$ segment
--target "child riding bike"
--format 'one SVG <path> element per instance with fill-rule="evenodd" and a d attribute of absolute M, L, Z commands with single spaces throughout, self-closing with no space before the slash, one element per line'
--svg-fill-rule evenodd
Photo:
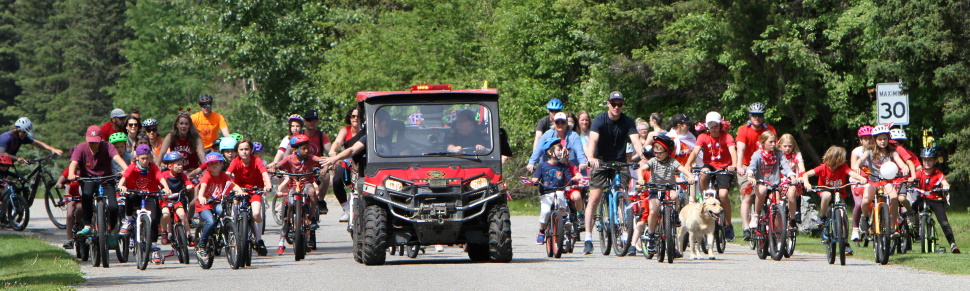
<path fill-rule="evenodd" d="M 776 148 L 777 139 L 774 133 L 766 131 L 761 134 L 760 142 L 762 149 L 757 151 L 752 155 L 750 164 L 747 169 L 748 180 L 751 185 L 757 185 L 755 190 L 756 196 L 754 211 L 749 221 L 748 228 L 748 232 L 752 232 L 757 226 L 762 210 L 761 206 L 765 204 L 768 186 L 764 185 L 758 185 L 757 181 L 762 180 L 766 181 L 771 184 L 776 185 L 781 184 L 781 177 L 784 176 L 791 180 L 795 180 L 795 174 L 792 170 L 790 161 L 785 158 L 783 152 Z"/>
<path fill-rule="evenodd" d="M 163 231 L 162 244 L 168 244 L 167 232 L 172 228 L 173 219 L 172 214 L 173 210 L 178 217 L 180 221 L 189 221 L 185 209 L 188 208 L 188 199 L 190 195 L 186 194 L 193 191 L 195 187 L 192 181 L 186 175 L 182 161 L 186 158 L 179 151 L 173 151 L 164 155 L 162 159 L 168 169 L 161 174 L 166 181 L 171 192 L 180 194 L 174 199 L 167 199 L 163 205 L 162 209 L 161 226 Z M 190 233 L 187 229 L 185 237 L 190 237 Z"/>
<path fill-rule="evenodd" d="M 862 209 L 863 215 L 861 222 L 861 231 L 867 234 L 869 217 L 872 212 L 871 205 L 876 197 L 877 190 L 875 185 L 881 184 L 888 201 L 896 201 L 897 197 L 897 192 L 893 183 L 879 183 L 885 181 L 892 181 L 898 177 L 883 177 L 880 170 L 884 164 L 890 163 L 894 163 L 901 171 L 902 176 L 910 176 L 909 169 L 896 151 L 889 145 L 889 127 L 885 125 L 878 125 L 873 128 L 872 135 L 874 138 L 874 142 L 867 145 L 861 159 L 861 167 L 863 172 L 867 172 L 869 176 L 869 184 L 866 188 Z M 889 209 L 890 221 L 896 221 L 898 213 L 897 207 L 897 203 L 888 203 Z M 895 233 L 893 224 L 889 225 L 888 233 Z"/>
<path fill-rule="evenodd" d="M 309 144 L 310 140 L 306 135 L 300 134 L 296 134 L 289 140 L 289 146 L 294 149 L 292 154 L 282 159 L 275 167 L 269 170 L 273 171 L 278 168 L 291 174 L 301 174 L 310 173 L 313 169 L 321 167 L 322 158 L 309 153 Z M 287 195 L 291 190 L 302 192 L 310 198 L 310 203 L 311 211 L 308 213 L 311 221 L 310 229 L 317 229 L 319 216 L 317 211 L 317 189 L 314 182 L 317 177 L 311 176 L 305 176 L 294 179 L 288 177 L 284 178 L 280 183 L 278 191 L 279 195 Z M 285 250 L 285 239 L 286 233 L 281 233 L 277 254 L 282 255 Z M 294 189 L 298 185 L 302 185 L 303 189 Z"/>
<path fill-rule="evenodd" d="M 254 188 L 263 189 L 264 192 L 270 192 L 272 185 L 266 168 L 261 158 L 252 155 L 253 149 L 253 142 L 248 139 L 244 139 L 236 143 L 235 151 L 238 153 L 238 157 L 230 162 L 227 172 L 233 175 L 234 182 L 244 188 Z M 263 223 L 261 214 L 263 199 L 263 195 L 259 194 L 251 194 L 250 199 L 253 221 L 255 225 L 253 229 L 253 233 L 256 239 L 256 243 L 257 253 L 261 256 L 265 256 L 267 252 L 265 245 L 262 238 L 262 225 Z"/>
<path fill-rule="evenodd" d="M 940 187 L 945 191 L 949 190 L 950 186 L 942 172 L 935 168 L 937 152 L 934 148 L 924 148 L 920 154 L 922 165 L 917 171 L 916 175 L 918 182 L 918 189 L 924 191 L 930 191 Z M 914 209 L 921 211 L 923 207 L 929 207 L 934 212 L 947 240 L 950 244 L 952 254 L 960 254 L 960 251 L 955 242 L 955 239 L 944 206 L 946 198 L 933 192 L 928 192 L 924 195 L 921 195 L 914 204 Z"/>
<path fill-rule="evenodd" d="M 860 166 L 865 148 L 874 141 L 871 134 L 873 127 L 868 125 L 864 125 L 858 129 L 857 133 L 860 145 L 851 151 L 850 164 L 851 169 L 864 177 L 868 177 L 868 174 L 861 170 Z M 853 215 L 853 228 L 851 238 L 852 241 L 858 241 L 860 238 L 860 229 L 859 225 L 862 215 L 862 202 L 866 187 L 866 185 L 857 185 L 852 187 L 854 206 L 852 211 Z"/>
<path fill-rule="evenodd" d="M 556 197 L 556 193 L 555 188 L 561 188 L 566 186 L 569 181 L 578 182 L 579 175 L 574 175 L 572 169 L 566 164 L 559 160 L 565 158 L 562 144 L 560 139 L 548 139 L 541 145 L 545 150 L 547 158 L 547 162 L 543 163 L 539 163 L 532 179 L 533 183 L 538 183 L 540 194 L 539 199 L 541 204 L 539 218 L 540 226 L 536 241 L 537 244 L 545 244 L 545 235 L 546 223 L 551 211 L 556 211 L 556 215 L 564 215 L 566 208 L 555 209 L 551 209 L 554 198 L 559 200 L 557 204 L 561 207 L 565 207 L 567 204 L 565 197 Z"/>
<path fill-rule="evenodd" d="M 643 173 L 648 170 L 650 171 L 649 183 L 662 184 L 675 183 L 678 177 L 676 172 L 679 171 L 690 181 L 694 181 L 694 177 L 687 166 L 681 164 L 669 154 L 675 150 L 675 144 L 673 140 L 665 135 L 658 135 L 653 137 L 652 148 L 654 157 L 649 160 L 641 163 L 637 177 L 643 177 Z M 657 222 L 660 211 L 660 192 L 656 190 L 649 190 L 641 194 L 642 197 L 649 199 L 649 208 L 648 215 L 643 215 L 637 223 L 633 236 L 634 240 L 632 246 L 639 246 L 638 240 L 646 222 L 647 230 L 648 251 L 655 252 L 655 244 L 656 238 L 660 236 L 656 231 Z M 644 185 L 644 179 L 638 178 L 638 185 Z M 675 212 L 674 217 L 680 217 Z M 646 208 L 641 203 L 641 207 Z"/>
<path fill-rule="evenodd" d="M 198 202 L 195 209 L 199 216 L 205 223 L 199 242 L 196 247 L 199 256 L 205 258 L 209 257 L 206 250 L 207 241 L 215 229 L 216 225 L 216 219 L 221 216 L 223 210 L 220 201 L 230 190 L 238 194 L 244 193 L 239 186 L 232 182 L 230 177 L 222 171 L 225 161 L 223 157 L 220 153 L 208 153 L 205 158 L 205 164 L 202 165 L 207 169 L 200 181 L 198 192 Z"/>
<path fill-rule="evenodd" d="M 818 176 L 818 181 L 817 185 L 831 187 L 838 187 L 844 185 L 848 181 L 848 177 L 861 184 L 867 182 L 866 178 L 849 168 L 845 161 L 846 152 L 844 148 L 836 146 L 831 146 L 823 156 L 823 164 L 820 165 L 800 175 L 801 180 L 808 191 L 811 191 L 812 187 L 809 178 L 813 176 Z M 827 219 L 828 210 L 833 193 L 826 191 L 819 194 L 821 200 L 820 223 L 824 224 Z M 852 250 L 846 245 L 846 254 L 852 255 Z M 837 193 L 844 198 L 847 197 L 847 193 Z"/>
<path fill-rule="evenodd" d="M 138 145 L 135 150 L 135 162 L 125 170 L 119 182 L 119 189 L 121 193 L 126 193 L 129 189 L 139 191 L 157 191 L 163 188 L 166 195 L 170 195 L 171 191 L 160 169 L 152 161 L 152 153 L 150 145 Z M 157 263 L 161 261 L 161 257 L 157 252 L 161 250 L 156 245 L 161 214 L 159 203 L 159 199 L 147 199 L 145 204 L 145 208 L 151 211 L 151 232 L 149 236 L 151 240 L 152 261 Z M 138 195 L 128 195 L 126 206 L 126 216 L 131 217 L 142 205 L 142 201 L 143 197 Z M 121 234 L 127 234 L 131 225 L 133 222 L 131 218 L 126 218 L 120 231 Z"/>

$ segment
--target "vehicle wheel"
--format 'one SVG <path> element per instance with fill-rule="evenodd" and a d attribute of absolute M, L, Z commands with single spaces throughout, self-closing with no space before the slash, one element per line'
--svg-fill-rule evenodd
<path fill-rule="evenodd" d="M 626 256 L 632 241 L 632 236 L 634 225 L 632 209 L 629 207 L 630 201 L 627 195 L 622 192 L 618 192 L 618 196 L 616 205 L 617 223 L 612 230 L 614 238 L 613 241 L 614 245 L 614 249 L 616 256 Z"/>
<path fill-rule="evenodd" d="M 719 218 L 714 231 L 714 246 L 715 250 L 720 254 L 723 254 L 727 244 L 723 227 L 722 223 L 720 218 Z M 705 250 L 707 246 L 706 244 L 706 240 L 701 240 L 704 241 L 703 247 Z"/>
<path fill-rule="evenodd" d="M 252 218 L 250 212 L 241 212 L 238 220 L 236 223 L 236 248 L 238 252 L 239 259 L 238 259 L 240 267 L 245 267 L 250 258 L 251 250 L 250 242 L 251 232 L 250 228 L 251 224 L 250 221 Z"/>
<path fill-rule="evenodd" d="M 488 215 L 489 230 L 488 235 L 489 240 L 488 247 L 490 260 L 493 262 L 510 262 L 513 257 L 510 216 L 508 207 L 504 204 L 491 206 Z"/>
<path fill-rule="evenodd" d="M 837 249 L 838 240 L 833 230 L 835 229 L 836 225 L 834 219 L 823 231 L 823 236 L 827 237 L 829 241 L 825 244 L 826 250 L 826 261 L 830 264 L 834 264 L 836 255 Z"/>
<path fill-rule="evenodd" d="M 304 228 L 306 227 L 304 224 L 305 217 L 303 203 L 299 200 L 295 200 L 291 208 L 293 215 L 289 217 L 293 227 L 291 231 L 294 237 L 293 242 L 295 256 L 295 260 L 299 261 L 305 258 L 307 246 Z"/>
<path fill-rule="evenodd" d="M 592 226 L 587 226 L 587 228 L 592 227 L 596 227 L 599 235 L 599 242 L 601 249 L 602 255 L 609 255 L 611 251 L 613 238 L 612 233 L 613 229 L 611 226 L 609 215 L 609 207 L 607 201 L 600 201 L 597 217 L 599 218 L 594 222 L 598 225 Z"/>
<path fill-rule="evenodd" d="M 573 253 L 576 240 L 576 235 L 575 223 L 570 223 L 564 226 L 563 235 L 563 253 Z M 575 221 L 575 219 L 571 219 L 571 221 Z"/>
<path fill-rule="evenodd" d="M 173 228 L 175 233 L 174 238 L 173 248 L 175 251 L 180 264 L 189 264 L 188 242 L 184 226 L 181 222 L 177 222 Z"/>
<path fill-rule="evenodd" d="M 665 225 L 666 236 L 665 243 L 666 243 L 667 261 L 668 263 L 672 263 L 675 258 L 676 254 L 676 246 L 677 242 L 676 227 L 675 223 L 677 218 L 674 216 L 674 212 L 672 208 L 666 206 L 665 211 L 664 225 Z"/>
<path fill-rule="evenodd" d="M 655 237 L 656 242 L 655 240 L 656 255 L 658 262 L 663 263 L 666 257 L 666 245 L 665 240 L 664 240 L 660 237 Z M 649 250 L 645 250 L 646 253 Z"/>
<path fill-rule="evenodd" d="M 225 240 L 226 257 L 229 264 L 232 269 L 237 269 L 241 267 L 241 261 L 238 237 L 237 224 L 227 219 L 223 221 L 224 232 L 223 236 Z"/>
<path fill-rule="evenodd" d="M 412 259 L 415 259 L 418 255 L 420 250 L 419 250 L 421 246 L 419 245 L 412 245 L 410 246 L 406 246 L 407 248 L 407 256 Z"/>
<path fill-rule="evenodd" d="M 202 269 L 210 269 L 213 264 L 215 255 L 214 252 L 216 247 L 212 246 L 216 243 L 214 237 L 210 237 L 209 243 L 206 247 L 206 249 L 208 256 L 204 258 L 198 255 L 196 251 L 197 261 Z M 198 249 L 198 244 L 197 247 Z"/>
<path fill-rule="evenodd" d="M 60 229 L 65 229 L 66 225 L 58 220 L 58 217 L 67 217 L 67 204 L 64 200 L 62 189 L 53 186 L 54 181 L 50 175 L 50 173 L 43 173 L 37 177 L 36 185 L 45 185 L 46 189 L 45 194 L 45 208 L 50 219 L 55 226 Z"/>
<path fill-rule="evenodd" d="M 363 227 L 353 227 L 349 224 L 352 241 L 352 249 L 354 260 L 359 263 L 363 263 Z M 359 226 L 364 224 L 364 214 L 366 207 L 362 200 L 359 199 L 353 204 L 352 209 L 354 213 L 352 220 L 352 225 L 356 225 Z"/>
<path fill-rule="evenodd" d="M 553 247 L 553 257 L 557 258 L 561 258 L 563 251 L 563 240 L 564 236 L 563 234 L 564 228 L 562 216 L 558 214 L 554 211 L 551 215 L 554 217 L 552 226 L 554 226 L 552 235 L 553 239 L 552 241 Z"/>
<path fill-rule="evenodd" d="M 365 265 L 382 265 L 386 262 L 387 234 L 388 235 L 386 210 L 377 205 L 371 205 L 365 208 L 363 225 L 360 225 L 363 229 L 362 237 L 360 239 L 362 242 L 362 248 L 361 259 Z"/>
<path fill-rule="evenodd" d="M 91 238 L 91 254 L 94 258 L 93 266 L 98 268 L 101 264 L 102 259 L 100 242 L 96 235 L 92 237 Z"/>
<path fill-rule="evenodd" d="M 7 215 L 8 221 L 12 229 L 16 231 L 23 231 L 28 225 L 30 217 L 30 208 L 25 198 L 18 195 L 8 200 L 5 207 L 6 209 L 5 214 Z"/>
<path fill-rule="evenodd" d="M 490 259 L 489 248 L 488 244 L 474 244 L 470 243 L 466 245 L 469 258 L 473 261 L 487 261 Z"/>
<path fill-rule="evenodd" d="M 690 241 L 689 242 L 690 237 L 688 232 L 685 232 L 682 237 L 679 238 L 679 249 L 681 252 L 685 252 L 688 246 Z"/>
<path fill-rule="evenodd" d="M 643 254 L 645 258 L 645 259 L 649 261 L 653 259 L 654 255 L 649 251 L 647 247 L 648 245 L 646 241 L 646 240 L 641 237 L 641 239 L 639 240 L 642 251 L 643 249 Z"/>
<path fill-rule="evenodd" d="M 839 258 L 840 265 L 845 265 L 846 254 L 845 250 L 847 242 L 848 236 L 847 237 L 848 229 L 846 222 L 846 215 L 844 209 L 839 209 L 833 213 L 836 215 L 833 218 L 833 226 L 832 228 L 836 242 L 836 247 L 835 251 Z"/>
<path fill-rule="evenodd" d="M 99 251 L 98 253 L 100 257 L 101 266 L 105 268 L 109 267 L 108 257 L 109 257 L 108 245 L 107 240 L 109 239 L 108 232 L 107 218 L 106 215 L 106 202 L 102 200 L 96 203 L 96 210 L 99 215 L 97 215 L 97 227 L 96 231 L 99 243 L 98 245 Z"/>
<path fill-rule="evenodd" d="M 912 245 L 912 232 L 910 227 L 908 224 L 904 224 L 901 230 L 902 231 L 900 239 L 900 244 L 898 252 L 901 254 L 905 254 L 911 249 Z"/>
<path fill-rule="evenodd" d="M 880 218 L 879 226 L 882 230 L 880 234 L 883 240 L 882 243 L 882 253 L 883 251 L 882 261 L 879 263 L 884 265 L 888 263 L 888 259 L 891 254 L 892 250 L 890 248 L 890 234 L 891 225 L 889 211 L 887 204 L 880 204 L 880 210 L 881 210 L 879 214 Z"/>
<path fill-rule="evenodd" d="M 75 243 L 75 249 L 77 253 L 78 258 L 82 261 L 87 261 L 89 260 L 90 252 L 90 244 L 89 244 L 87 239 L 77 240 L 76 238 Z"/>

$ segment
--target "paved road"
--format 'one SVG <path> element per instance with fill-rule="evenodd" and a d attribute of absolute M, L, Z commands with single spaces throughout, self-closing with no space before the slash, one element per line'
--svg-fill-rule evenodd
<path fill-rule="evenodd" d="M 111 268 L 94 268 L 91 261 L 80 264 L 88 282 L 81 285 L 81 289 L 152 290 L 185 290 L 206 284 L 217 289 L 350 289 L 416 289 L 449 290 L 457 288 L 498 290 L 519 289 L 548 289 L 550 285 L 579 289 L 639 289 L 652 288 L 675 289 L 697 288 L 708 289 L 737 289 L 749 286 L 769 287 L 775 289 L 867 288 L 884 289 L 902 289 L 906 286 L 919 286 L 923 289 L 952 289 L 970 286 L 970 276 L 943 275 L 896 266 L 879 266 L 867 261 L 850 259 L 847 266 L 828 265 L 821 255 L 798 253 L 784 261 L 758 260 L 753 251 L 737 245 L 729 245 L 727 250 L 714 261 L 677 260 L 672 264 L 662 264 L 637 257 L 567 254 L 560 259 L 547 259 L 541 247 L 534 244 L 535 217 L 513 217 L 514 260 L 510 263 L 472 263 L 458 247 L 448 247 L 439 254 L 429 247 L 429 252 L 415 259 L 391 256 L 385 266 L 363 266 L 353 261 L 348 234 L 336 215 L 323 216 L 317 235 L 321 239 L 318 250 L 310 253 L 305 261 L 295 262 L 290 250 L 283 256 L 255 257 L 251 268 L 231 270 L 223 257 L 217 257 L 212 270 L 203 270 L 195 263 L 181 266 L 173 256 L 164 265 L 150 265 L 146 271 L 137 270 L 133 263 L 116 263 L 113 254 Z M 43 238 L 57 245 L 64 243 L 63 230 L 54 230 L 44 211 L 42 203 L 36 203 L 27 233 Z M 273 248 L 278 237 L 268 234 L 267 239 Z M 268 233 L 278 233 L 275 224 L 270 221 Z M 776 283 L 765 284 L 766 279 Z M 855 278 L 848 282 L 844 278 Z"/>

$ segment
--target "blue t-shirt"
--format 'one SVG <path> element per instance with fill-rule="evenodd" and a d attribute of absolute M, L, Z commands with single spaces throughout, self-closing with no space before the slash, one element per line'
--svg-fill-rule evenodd
<path fill-rule="evenodd" d="M 555 191 L 547 188 L 556 187 L 564 187 L 568 181 L 572 179 L 572 173 L 569 167 L 565 164 L 560 162 L 553 165 L 548 163 L 548 161 L 539 163 L 538 167 L 534 173 L 534 177 L 539 179 L 540 193 L 544 194 Z"/>
<path fill-rule="evenodd" d="M 35 141 L 30 137 L 26 137 L 23 139 L 19 139 L 15 137 L 12 131 L 8 131 L 0 135 L 0 148 L 4 148 L 6 150 L 4 152 L 14 156 L 16 156 L 22 144 L 31 144 Z"/>
<path fill-rule="evenodd" d="M 626 160 L 626 146 L 629 141 L 629 136 L 633 134 L 637 134 L 636 127 L 634 120 L 625 114 L 621 114 L 619 118 L 615 121 L 609 118 L 608 112 L 604 112 L 595 118 L 591 125 L 591 132 L 598 132 L 598 139 L 595 152 L 593 156 L 606 162 L 614 161 L 617 162 L 622 162 Z"/>

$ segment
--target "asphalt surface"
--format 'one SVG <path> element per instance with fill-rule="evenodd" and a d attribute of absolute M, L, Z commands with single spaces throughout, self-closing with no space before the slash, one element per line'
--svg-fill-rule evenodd
<path fill-rule="evenodd" d="M 225 257 L 217 257 L 211 270 L 202 270 L 192 257 L 192 264 L 178 264 L 176 257 L 169 257 L 164 265 L 150 264 L 145 272 L 136 269 L 134 262 L 118 263 L 112 251 L 110 268 L 95 268 L 92 261 L 80 263 L 87 280 L 80 289 L 149 290 L 188 290 L 205 286 L 219 290 L 231 289 L 264 290 L 336 289 L 449 290 L 459 289 L 491 290 L 569 288 L 574 289 L 737 289 L 751 287 L 778 289 L 852 289 L 859 288 L 895 290 L 900 289 L 961 289 L 970 286 L 970 276 L 946 275 L 890 265 L 880 266 L 868 261 L 849 259 L 846 266 L 828 265 L 822 255 L 799 253 L 781 261 L 759 260 L 753 251 L 741 246 L 729 244 L 725 253 L 716 255 L 716 261 L 679 259 L 670 264 L 644 260 L 643 256 L 618 257 L 601 255 L 598 248 L 592 255 L 566 254 L 560 259 L 547 258 L 542 247 L 534 244 L 538 218 L 522 216 L 512 217 L 514 257 L 511 263 L 474 263 L 457 247 L 447 247 L 439 253 L 431 246 L 415 259 L 399 256 L 389 256 L 385 266 L 366 266 L 356 263 L 352 258 L 350 240 L 345 224 L 337 222 L 341 210 L 332 209 L 330 214 L 322 217 L 318 233 L 318 250 L 310 252 L 305 260 L 296 263 L 290 247 L 282 257 L 274 255 L 279 227 L 270 219 L 265 237 L 271 254 L 266 257 L 254 257 L 251 267 L 237 270 L 230 269 Z M 66 242 L 64 230 L 56 230 L 46 216 L 42 199 L 32 207 L 32 219 L 25 234 L 40 237 L 58 246 Z M 170 246 L 162 246 L 163 252 L 170 251 Z M 872 251 L 866 247 L 856 252 Z M 1 229 L 0 233 L 17 233 Z"/>

